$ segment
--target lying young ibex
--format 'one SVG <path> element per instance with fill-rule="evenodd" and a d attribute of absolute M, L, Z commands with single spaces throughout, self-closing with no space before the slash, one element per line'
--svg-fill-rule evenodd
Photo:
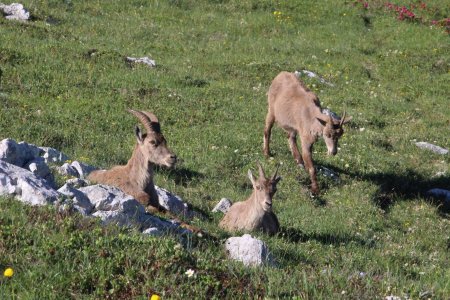
<path fill-rule="evenodd" d="M 118 187 L 128 194 L 132 196 L 145 206 L 150 206 L 159 210 L 163 210 L 158 201 L 158 198 L 153 181 L 153 165 L 161 165 L 169 167 L 173 167 L 177 161 L 177 157 L 167 146 L 166 140 L 161 132 L 159 122 L 156 116 L 152 113 L 144 111 L 138 111 L 129 109 L 128 111 L 136 116 L 142 123 L 146 130 L 146 134 L 142 134 L 140 129 L 137 125 L 135 132 L 137 141 L 132 155 L 126 166 L 116 166 L 108 170 L 100 170 L 94 171 L 87 177 L 90 181 Z"/>
<path fill-rule="evenodd" d="M 221 221 L 219 226 L 224 229 L 231 232 L 238 231 L 246 231 L 261 230 L 271 235 L 277 233 L 279 230 L 279 223 L 277 218 L 272 209 L 272 199 L 276 191 L 276 186 L 281 177 L 277 176 L 278 168 L 277 170 L 271 179 L 267 179 L 261 166 L 258 163 L 259 175 L 259 179 L 255 178 L 250 170 L 248 172 L 248 176 L 252 183 L 253 187 L 253 192 L 249 198 L 245 201 L 234 203 Z"/>
<path fill-rule="evenodd" d="M 269 144 L 272 126 L 275 122 L 288 133 L 288 140 L 290 149 L 297 164 L 306 167 L 311 179 L 311 190 L 313 194 L 319 194 L 319 189 L 316 177 L 316 173 L 312 159 L 312 148 L 318 137 L 323 136 L 328 150 L 328 155 L 336 155 L 338 146 L 338 139 L 343 135 L 343 125 L 350 121 L 352 117 L 346 117 L 346 112 L 341 119 L 328 110 L 322 110 L 318 97 L 311 91 L 297 78 L 295 74 L 287 72 L 282 72 L 273 80 L 268 93 L 268 113 L 266 117 L 264 135 L 264 153 L 267 158 L 270 155 Z M 300 135 L 302 154 L 300 155 L 296 141 L 297 135 Z"/>

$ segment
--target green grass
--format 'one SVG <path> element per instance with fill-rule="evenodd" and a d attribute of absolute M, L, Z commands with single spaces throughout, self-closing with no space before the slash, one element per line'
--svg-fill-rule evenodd
<path fill-rule="evenodd" d="M 450 50 L 445 28 L 420 22 L 400 21 L 383 7 L 384 1 L 370 1 L 368 11 L 352 1 L 276 1 L 194 0 L 136 1 L 22 1 L 34 17 L 33 22 L 21 23 L 0 19 L 0 139 L 9 138 L 59 149 L 73 158 L 101 167 L 127 162 L 133 146 L 135 118 L 126 112 L 126 108 L 151 110 L 158 116 L 170 146 L 182 160 L 175 170 L 157 169 L 155 183 L 179 195 L 194 207 L 207 213 L 209 218 L 192 221 L 217 238 L 219 242 L 195 238 L 187 242 L 186 250 L 178 250 L 176 237 L 145 238 L 130 230 L 99 226 L 98 222 L 60 214 L 52 208 L 32 208 L 8 199 L 0 200 L 0 271 L 11 265 L 16 275 L 0 280 L 0 299 L 132 299 L 145 299 L 155 292 L 165 299 L 202 298 L 373 299 L 383 299 L 386 295 L 406 296 L 417 299 L 424 294 L 433 299 L 446 299 L 450 293 L 450 227 L 448 213 L 440 205 L 425 198 L 423 193 L 432 188 L 450 188 L 449 158 L 416 148 L 414 141 L 427 141 L 449 149 Z M 319 200 L 310 199 L 306 190 L 309 180 L 305 172 L 296 167 L 289 151 L 284 133 L 274 128 L 272 142 L 273 160 L 265 160 L 262 154 L 262 140 L 266 107 L 266 93 L 272 79 L 282 70 L 294 71 L 301 69 L 314 70 L 336 86 L 331 88 L 312 79 L 304 80 L 319 96 L 323 105 L 339 113 L 345 109 L 354 118 L 340 142 L 340 151 L 336 157 L 327 157 L 324 142 L 316 143 L 314 157 L 316 164 L 326 166 L 340 173 L 340 183 L 318 176 L 323 194 Z M 273 204 L 284 231 L 276 237 L 253 233 L 266 242 L 278 262 L 277 268 L 247 269 L 226 259 L 222 243 L 228 235 L 217 227 L 221 216 L 208 213 L 223 196 L 236 201 L 246 199 L 251 188 L 246 175 L 248 169 L 255 169 L 258 160 L 269 173 L 280 163 L 282 178 Z M 425 20 L 442 19 L 449 16 L 450 1 L 428 0 L 428 10 L 416 11 Z M 157 68 L 126 64 L 125 56 L 149 56 L 156 60 Z M 190 268 L 196 270 L 197 278 L 188 278 L 183 273 Z"/>

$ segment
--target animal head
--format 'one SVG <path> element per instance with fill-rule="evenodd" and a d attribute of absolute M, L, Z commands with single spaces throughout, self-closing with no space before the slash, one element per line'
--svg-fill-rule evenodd
<path fill-rule="evenodd" d="M 136 126 L 135 134 L 137 141 L 137 146 L 143 155 L 145 160 L 152 163 L 169 167 L 170 168 L 176 164 L 177 158 L 175 154 L 168 148 L 167 143 L 161 131 L 159 122 L 157 118 L 153 113 L 144 111 L 138 111 L 130 109 L 128 111 L 137 117 L 141 122 L 146 130 L 145 134 L 142 133 L 140 128 Z"/>
<path fill-rule="evenodd" d="M 277 189 L 276 188 L 277 183 L 281 180 L 281 177 L 277 176 L 279 165 L 274 175 L 270 179 L 266 178 L 263 170 L 260 164 L 258 162 L 259 178 L 255 178 L 250 169 L 248 172 L 248 176 L 253 186 L 256 204 L 260 206 L 265 211 L 270 212 L 272 209 L 272 199 Z"/>
<path fill-rule="evenodd" d="M 322 113 L 320 117 L 316 117 L 322 126 L 322 135 L 324 139 L 328 151 L 328 155 L 337 155 L 338 143 L 339 138 L 343 135 L 344 131 L 343 129 L 343 125 L 349 122 L 353 117 L 346 117 L 346 113 L 345 110 L 342 118 L 337 117 L 335 114 L 327 110 L 324 110 L 325 113 Z"/>

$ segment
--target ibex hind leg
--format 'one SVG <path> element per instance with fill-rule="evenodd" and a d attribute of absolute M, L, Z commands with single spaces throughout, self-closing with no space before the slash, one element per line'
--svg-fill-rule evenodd
<path fill-rule="evenodd" d="M 271 136 L 271 132 L 275 119 L 274 115 L 269 111 L 266 117 L 264 133 L 264 140 L 263 151 L 266 158 L 268 158 L 270 155 L 270 149 L 269 145 Z"/>

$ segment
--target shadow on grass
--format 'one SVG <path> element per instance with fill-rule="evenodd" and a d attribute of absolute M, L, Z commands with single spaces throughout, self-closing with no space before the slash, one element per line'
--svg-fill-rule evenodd
<path fill-rule="evenodd" d="M 313 240 L 325 245 L 331 245 L 338 246 L 343 244 L 346 245 L 350 243 L 355 243 L 361 246 L 368 247 L 374 247 L 374 241 L 370 239 L 366 240 L 360 237 L 354 236 L 347 234 L 339 235 L 341 234 L 317 233 L 307 234 L 298 229 L 287 227 L 289 228 L 281 227 L 280 231 L 278 234 L 278 236 L 292 243 L 300 243 L 309 241 Z"/>
<path fill-rule="evenodd" d="M 167 174 L 169 178 L 173 179 L 176 184 L 179 185 L 186 187 L 188 183 L 196 179 L 200 179 L 204 178 L 204 174 L 182 167 L 177 167 L 173 169 L 168 169 L 164 167 L 156 166 L 155 167 L 156 172 L 166 173 Z"/>
<path fill-rule="evenodd" d="M 340 174 L 344 174 L 352 178 L 371 182 L 377 185 L 378 189 L 372 196 L 372 201 L 385 212 L 389 212 L 392 205 L 396 203 L 399 199 L 410 200 L 415 200 L 419 197 L 426 199 L 430 203 L 436 206 L 441 214 L 447 217 L 450 212 L 450 205 L 445 203 L 444 199 L 434 198 L 427 194 L 428 190 L 435 188 L 450 189 L 450 176 L 443 176 L 431 178 L 427 178 L 413 170 L 409 169 L 399 169 L 397 173 L 387 172 L 379 172 L 364 174 L 357 172 L 350 172 L 333 166 L 329 166 L 325 164 L 325 166 L 330 168 Z"/>

